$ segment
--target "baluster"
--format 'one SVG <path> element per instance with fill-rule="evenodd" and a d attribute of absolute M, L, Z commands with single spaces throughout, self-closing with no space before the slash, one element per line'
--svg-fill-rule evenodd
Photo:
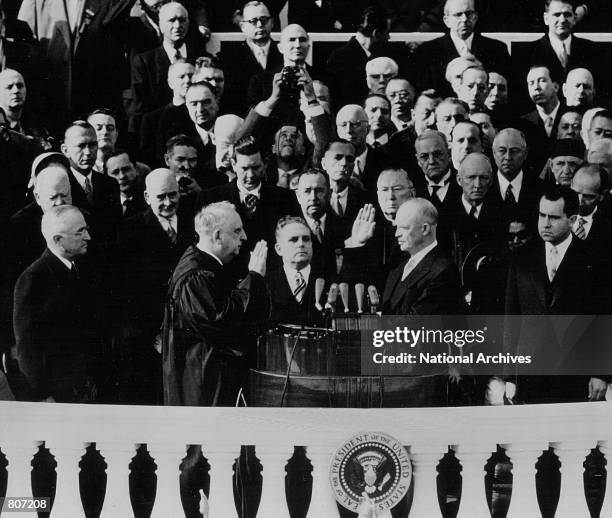
<path fill-rule="evenodd" d="M 585 441 L 568 441 L 566 442 L 557 442 L 551 444 L 561 463 L 561 483 L 560 496 L 555 517 L 560 518 L 566 517 L 573 518 L 590 517 L 584 490 L 584 465 L 585 459 L 595 445 L 591 442 Z"/>
<path fill-rule="evenodd" d="M 37 451 L 39 446 L 43 442 L 33 441 L 26 441 L 22 442 L 9 442 L 1 446 L 8 462 L 7 468 L 8 476 L 6 494 L 7 497 L 32 497 L 31 473 L 32 469 L 31 463 L 33 457 Z M 37 512 L 27 513 L 19 514 L 28 517 L 37 517 Z"/>
<path fill-rule="evenodd" d="M 414 495 L 412 505 L 410 511 L 410 518 L 431 518 L 441 515 L 437 492 L 437 473 L 436 469 L 439 462 L 449 446 L 440 444 L 412 444 L 410 447 L 410 453 L 413 466 L 414 488 Z"/>
<path fill-rule="evenodd" d="M 456 456 L 460 462 L 462 467 L 462 490 L 459 510 L 456 518 L 490 518 L 490 512 L 487 504 L 484 481 L 485 469 L 485 465 L 492 452 L 495 448 L 488 449 L 482 444 L 464 444 L 452 446 Z"/>
<path fill-rule="evenodd" d="M 606 462 L 606 477 L 605 498 L 601 509 L 600 516 L 602 518 L 612 516 L 612 441 L 601 441 L 598 443 L 601 453 L 605 456 Z M 612 402 L 612 399 L 608 400 Z"/>
<path fill-rule="evenodd" d="M 181 462 L 186 453 L 186 446 L 182 445 L 163 443 L 147 443 L 147 447 L 157 466 L 157 488 L 153 510 L 150 518 L 184 518 L 184 513 L 180 497 L 180 487 L 179 483 L 180 469 Z"/>
<path fill-rule="evenodd" d="M 265 447 L 257 447 L 256 452 L 259 459 L 263 467 L 262 474 L 263 478 L 262 495 L 258 513 L 259 516 L 264 518 L 274 516 L 274 517 L 283 518 L 289 517 L 285 484 L 286 470 L 288 459 L 286 454 L 276 449 Z"/>
<path fill-rule="evenodd" d="M 76 443 L 68 445 L 58 441 L 46 441 L 46 445 L 55 459 L 57 463 L 56 471 L 57 475 L 57 482 L 55 498 L 50 517 L 55 518 L 84 518 L 85 516 L 80 495 L 79 474 L 80 470 L 79 463 L 81 459 L 90 443 Z"/>
<path fill-rule="evenodd" d="M 134 516 L 129 493 L 129 483 L 130 463 L 135 454 L 136 445 L 121 445 L 102 442 L 104 443 L 97 443 L 97 447 L 104 458 L 107 465 L 107 485 L 103 508 L 99 518 L 115 518 L 119 516 L 128 518 Z"/>
<path fill-rule="evenodd" d="M 216 452 L 212 453 L 204 453 L 210 466 L 210 488 L 208 500 L 211 518 L 233 518 L 237 517 L 233 491 L 233 466 L 236 459 L 239 455 L 239 452 Z"/>
<path fill-rule="evenodd" d="M 329 483 L 329 466 L 332 453 L 330 448 L 307 447 L 307 456 L 311 462 L 313 469 L 312 475 L 313 479 L 312 495 L 307 518 L 338 518 L 339 515 L 336 501 Z"/>
<path fill-rule="evenodd" d="M 513 443 L 501 445 L 506 450 L 506 454 L 512 463 L 512 490 L 509 508 L 507 514 L 507 518 L 541 518 L 541 513 L 538 505 L 535 481 L 537 460 L 542 455 L 543 449 L 542 444 L 532 443 Z"/>

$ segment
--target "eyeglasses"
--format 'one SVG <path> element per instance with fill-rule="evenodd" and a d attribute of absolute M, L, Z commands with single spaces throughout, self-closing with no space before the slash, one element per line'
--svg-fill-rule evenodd
<path fill-rule="evenodd" d="M 367 121 L 362 120 L 360 121 L 347 121 L 341 122 L 337 124 L 337 127 L 343 128 L 354 127 L 360 127 L 365 124 L 367 124 Z"/>
<path fill-rule="evenodd" d="M 382 73 L 378 74 L 368 74 L 368 78 L 375 79 L 389 80 L 397 76 L 396 75 L 396 74 L 389 73 L 385 74 Z"/>
<path fill-rule="evenodd" d="M 259 25 L 257 24 L 266 25 L 271 19 L 271 17 L 267 16 L 261 16 L 263 17 L 258 17 L 246 20 L 244 20 L 244 22 L 254 26 Z"/>
<path fill-rule="evenodd" d="M 435 152 L 427 153 L 421 153 L 417 155 L 417 159 L 420 161 L 427 161 L 430 157 L 437 161 L 444 157 L 444 153 L 440 151 L 433 151 Z"/>

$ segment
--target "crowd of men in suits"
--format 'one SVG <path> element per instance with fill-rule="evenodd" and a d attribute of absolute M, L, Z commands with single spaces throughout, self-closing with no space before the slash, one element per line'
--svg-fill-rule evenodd
<path fill-rule="evenodd" d="M 540 7 L 547 33 L 510 56 L 506 44 L 478 33 L 479 12 L 473 0 L 448 0 L 439 4 L 447 34 L 402 52 L 389 44 L 389 14 L 376 5 L 364 8 L 350 41 L 332 50 L 322 71 L 308 65 L 310 19 L 322 21 L 312 14 L 299 14 L 305 22 L 286 25 L 277 42 L 271 38 L 276 6 L 253 0 L 239 7 L 239 25 L 246 39 L 212 56 L 206 53 L 202 3 L 142 0 L 143 17 L 125 19 L 134 2 L 66 2 L 62 12 L 24 0 L 19 15 L 39 37 L 34 71 L 28 55 L 0 46 L 0 166 L 5 173 L 0 227 L 4 235 L 2 302 L 4 370 L 17 397 L 30 400 L 201 405 L 233 405 L 242 390 L 258 336 L 273 323 L 321 324 L 321 308 L 333 283 L 351 287 L 336 303 L 339 311 L 371 304 L 385 314 L 490 314 L 545 315 L 611 313 L 607 274 L 612 258 L 612 116 L 604 47 L 573 34 L 577 20 L 596 7 L 567 0 L 545 0 Z M 499 376 L 475 400 L 479 402 L 601 400 L 611 379 L 603 373 L 543 387 L 540 380 L 518 379 Z M 121 65 L 131 68 L 131 97 L 121 99 Z M 33 41 L 9 40 L 33 52 Z"/>

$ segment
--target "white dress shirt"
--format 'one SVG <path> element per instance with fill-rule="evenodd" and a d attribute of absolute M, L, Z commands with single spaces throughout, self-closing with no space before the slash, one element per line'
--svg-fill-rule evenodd
<path fill-rule="evenodd" d="M 177 49 L 173 45 L 168 42 L 164 40 L 162 44 L 163 48 L 167 55 L 172 65 L 175 61 L 175 57 Z M 181 47 L 178 48 L 182 59 L 187 59 L 187 50 L 186 45 L 184 42 Z"/>
<path fill-rule="evenodd" d="M 591 228 L 593 223 L 593 217 L 597 210 L 597 206 L 594 211 L 590 214 L 586 216 L 581 216 L 579 215 L 576 219 L 575 223 L 573 224 L 572 229 L 575 233 L 579 225 L 580 220 L 582 220 L 582 225 L 585 231 L 585 236 L 588 237 Z"/>
<path fill-rule="evenodd" d="M 364 152 L 355 158 L 355 163 L 353 171 L 353 175 L 361 178 L 364 170 L 367 158 L 368 150 L 369 152 L 367 145 Z"/>
<path fill-rule="evenodd" d="M 285 273 L 289 285 L 292 293 L 294 293 L 297 287 L 296 278 L 297 270 L 288 265 L 283 263 L 283 269 Z M 307 265 L 307 266 L 300 270 L 299 271 L 304 279 L 306 286 L 308 286 L 309 278 L 311 271 L 311 265 Z"/>
<path fill-rule="evenodd" d="M 239 193 L 241 203 L 245 203 L 245 200 L 248 195 L 252 195 L 256 196 L 258 200 L 260 199 L 261 183 L 256 187 L 252 190 L 247 190 L 245 186 L 239 181 L 237 181 L 237 185 Z"/>
<path fill-rule="evenodd" d="M 509 185 L 512 185 L 512 192 L 516 201 L 518 202 L 521 190 L 523 177 L 524 177 L 522 169 L 510 183 L 498 170 L 497 175 L 502 200 L 505 199 L 506 193 Z"/>
<path fill-rule="evenodd" d="M 469 215 L 473 207 L 465 197 L 463 194 L 461 200 L 466 213 Z M 475 214 L 475 218 L 478 219 L 483 206 L 483 203 L 481 203 L 475 207 L 476 211 Z"/>
<path fill-rule="evenodd" d="M 331 206 L 338 215 L 338 205 L 340 205 L 342 209 L 342 213 L 345 214 L 346 212 L 348 193 L 348 185 L 343 191 L 337 192 L 332 191 L 331 198 Z"/>
<path fill-rule="evenodd" d="M 171 217 L 172 218 L 167 218 L 156 215 L 156 216 L 162 227 L 165 232 L 169 231 L 169 226 L 171 226 L 175 233 L 178 234 L 178 219 L 176 214 Z"/>
<path fill-rule="evenodd" d="M 82 173 L 78 171 L 73 168 L 71 168 L 73 173 L 73 175 L 81 187 L 85 190 L 85 180 L 88 179 L 91 186 L 92 192 L 93 192 L 92 170 L 88 175 L 83 175 Z"/>
<path fill-rule="evenodd" d="M 212 129 L 209 131 L 203 128 L 202 128 L 196 124 L 195 127 L 198 134 L 204 146 L 207 146 L 210 142 L 214 145 L 215 143 L 213 130 Z"/>
<path fill-rule="evenodd" d="M 450 32 L 450 36 L 453 43 L 457 51 L 460 56 L 464 56 L 471 53 L 473 39 L 474 35 L 472 34 L 464 40 L 461 39 L 456 35 Z"/>
<path fill-rule="evenodd" d="M 271 41 L 268 41 L 264 46 L 260 46 L 248 40 L 246 42 L 251 51 L 261 67 L 265 70 L 270 49 Z"/>
<path fill-rule="evenodd" d="M 557 102 L 556 106 L 548 115 L 543 108 L 536 104 L 536 109 L 539 116 L 543 122 L 546 130 L 549 137 L 551 136 L 551 132 L 553 128 L 555 119 L 556 119 L 557 113 L 560 107 L 560 102 Z M 551 127 L 547 127 L 547 120 L 550 117 L 552 121 Z"/>
<path fill-rule="evenodd" d="M 432 182 L 427 176 L 426 178 L 428 191 L 431 196 L 433 196 L 433 187 L 437 186 L 438 188 L 436 195 L 440 200 L 440 201 L 444 201 L 449 189 L 451 172 L 449 170 L 438 183 Z"/>
<path fill-rule="evenodd" d="M 561 56 L 565 53 L 569 57 L 571 54 L 571 47 L 572 35 L 568 36 L 565 40 L 561 40 L 557 38 L 552 37 L 549 33 L 548 36 L 549 40 L 554 51 L 561 61 Z"/>
<path fill-rule="evenodd" d="M 546 258 L 546 263 L 550 279 L 550 273 L 552 268 L 556 272 L 559 268 L 566 253 L 572 241 L 572 233 L 570 232 L 567 238 L 562 242 L 555 246 L 549 242 L 545 242 Z M 556 248 L 557 252 L 555 255 L 553 252 L 553 248 Z"/>

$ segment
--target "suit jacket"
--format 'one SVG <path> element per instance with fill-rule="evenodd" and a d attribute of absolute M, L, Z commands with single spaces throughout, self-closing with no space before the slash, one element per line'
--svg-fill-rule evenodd
<path fill-rule="evenodd" d="M 323 277 L 312 268 L 302 300 L 298 303 L 293 293 L 288 279 L 282 266 L 273 270 L 267 274 L 266 279 L 269 287 L 271 298 L 271 321 L 274 323 L 281 323 L 313 325 L 320 324 L 321 318 L 321 313 L 315 308 L 315 285 L 317 277 Z"/>
<path fill-rule="evenodd" d="M 459 55 L 448 33 L 443 36 L 424 43 L 417 48 L 413 58 L 411 71 L 413 75 L 412 79 L 418 91 L 430 88 L 434 88 L 438 90 L 447 91 L 449 87 L 445 79 L 445 73 L 447 64 Z M 485 69 L 489 71 L 496 71 L 507 77 L 510 61 L 508 50 L 506 45 L 500 41 L 485 37 L 478 33 L 474 33 L 471 49 L 471 53 L 482 62 Z"/>
<path fill-rule="evenodd" d="M 270 309 L 269 294 L 263 277 L 250 271 L 243 280 L 236 284 L 229 281 L 225 267 L 215 258 L 191 245 L 182 256 L 171 278 L 164 315 L 162 342 L 164 382 L 164 404 L 169 405 L 208 406 L 233 406 L 246 372 L 245 356 L 255 348 L 253 324 L 268 318 Z"/>
<path fill-rule="evenodd" d="M 154 110 L 143 115 L 141 120 L 139 146 L 139 158 L 145 163 L 154 168 L 159 167 L 165 167 L 163 156 L 165 149 L 165 142 L 162 142 L 163 136 L 160 127 L 161 120 L 168 116 L 165 114 L 175 106 L 171 103 Z"/>
<path fill-rule="evenodd" d="M 347 187 L 348 190 L 347 195 L 346 206 L 344 210 L 344 214 L 340 217 L 334 210 L 334 214 L 339 217 L 346 226 L 347 230 L 350 230 L 355 219 L 359 211 L 364 205 L 364 204 L 370 202 L 366 192 L 353 185 L 349 184 Z"/>
<path fill-rule="evenodd" d="M 527 166 L 535 171 L 541 171 L 544 166 L 549 155 L 550 150 L 556 138 L 558 126 L 562 111 L 563 106 L 560 106 L 554 121 L 550 136 L 546 132 L 545 126 L 536 109 L 522 115 L 516 127 L 524 132 L 528 144 L 529 154 L 526 162 Z"/>
<path fill-rule="evenodd" d="M 172 93 L 167 81 L 167 74 L 170 64 L 170 60 L 162 45 L 153 49 L 137 55 L 133 59 L 131 67 L 131 82 L 133 94 L 133 116 L 130 127 L 133 132 L 139 133 L 141 119 L 144 114 L 170 103 L 172 99 Z M 205 48 L 198 48 L 187 43 L 187 61 L 193 63 L 198 56 L 205 54 Z"/>
<path fill-rule="evenodd" d="M 224 66 L 226 84 L 223 101 L 224 107 L 228 113 L 234 113 L 241 116 L 245 116 L 249 107 L 245 94 L 248 89 L 251 78 L 258 74 L 275 70 L 283 64 L 283 59 L 277 47 L 277 43 L 272 41 L 270 47 L 265 69 L 262 68 L 246 42 L 235 43 L 231 42 L 224 42 L 219 56 Z"/>
<path fill-rule="evenodd" d="M 288 5 L 288 23 L 293 24 L 298 24 L 304 27 L 308 27 L 308 32 L 333 32 L 337 30 L 334 26 L 334 22 L 339 20 L 341 12 L 337 12 L 336 2 L 333 0 L 322 0 L 321 8 L 316 4 L 314 0 L 289 0 Z"/>
<path fill-rule="evenodd" d="M 342 253 L 344 246 L 344 240 L 350 236 L 350 227 L 343 219 L 338 217 L 330 208 L 326 214 L 322 242 L 319 242 L 317 238 L 312 233 L 313 254 L 312 263 L 313 267 L 327 279 L 336 279 L 338 275 L 337 252 Z"/>
<path fill-rule="evenodd" d="M 403 262 L 390 272 L 386 282 L 382 300 L 382 309 L 384 314 L 411 315 L 440 315 L 461 313 L 463 306 L 458 271 L 452 261 L 437 245 L 418 264 L 405 279 L 401 280 L 407 260 Z"/>
<path fill-rule="evenodd" d="M 122 222 L 117 235 L 118 269 L 120 280 L 117 287 L 117 295 L 121 302 L 121 316 L 124 321 L 135 323 L 141 330 L 150 344 L 157 333 L 162 320 L 163 310 L 169 279 L 179 259 L 189 245 L 195 242 L 193 212 L 188 206 L 178 211 L 177 218 L 178 225 L 176 243 L 172 242 L 150 208 Z"/>
<path fill-rule="evenodd" d="M 389 158 L 385 153 L 379 149 L 375 149 L 368 145 L 368 152 L 366 158 L 365 166 L 359 177 L 367 192 L 374 198 L 376 191 L 376 186 L 378 177 L 381 171 L 390 164 Z"/>
<path fill-rule="evenodd" d="M 120 202 L 119 187 L 117 181 L 110 177 L 94 171 L 92 173 L 93 203 L 90 204 L 83 189 L 75 177 L 75 172 L 71 170 L 69 176 L 73 205 L 91 214 L 94 233 L 93 238 L 103 245 L 109 244 L 115 240 L 117 226 L 122 216 L 122 211 Z"/>
<path fill-rule="evenodd" d="M 520 192 L 518 195 L 518 202 L 511 204 L 505 202 L 500 189 L 497 171 L 493 175 L 493 182 L 489 190 L 488 195 L 489 200 L 496 206 L 501 207 L 504 214 L 505 221 L 509 223 L 514 218 L 518 217 L 527 222 L 531 222 L 535 221 L 539 203 L 544 187 L 541 180 L 530 170 L 523 169 L 523 178 Z M 518 193 L 513 193 L 516 197 Z"/>
<path fill-rule="evenodd" d="M 40 257 L 19 276 L 14 293 L 14 316 L 13 321 L 19 366 L 30 385 L 32 399 L 39 400 L 51 396 L 60 402 L 85 402 L 90 394 L 88 388 L 95 378 L 94 374 L 105 376 L 104 372 L 95 373 L 94 367 L 104 356 L 104 334 L 101 322 L 102 312 L 95 289 L 81 268 L 77 278 L 50 250 L 46 249 Z"/>

